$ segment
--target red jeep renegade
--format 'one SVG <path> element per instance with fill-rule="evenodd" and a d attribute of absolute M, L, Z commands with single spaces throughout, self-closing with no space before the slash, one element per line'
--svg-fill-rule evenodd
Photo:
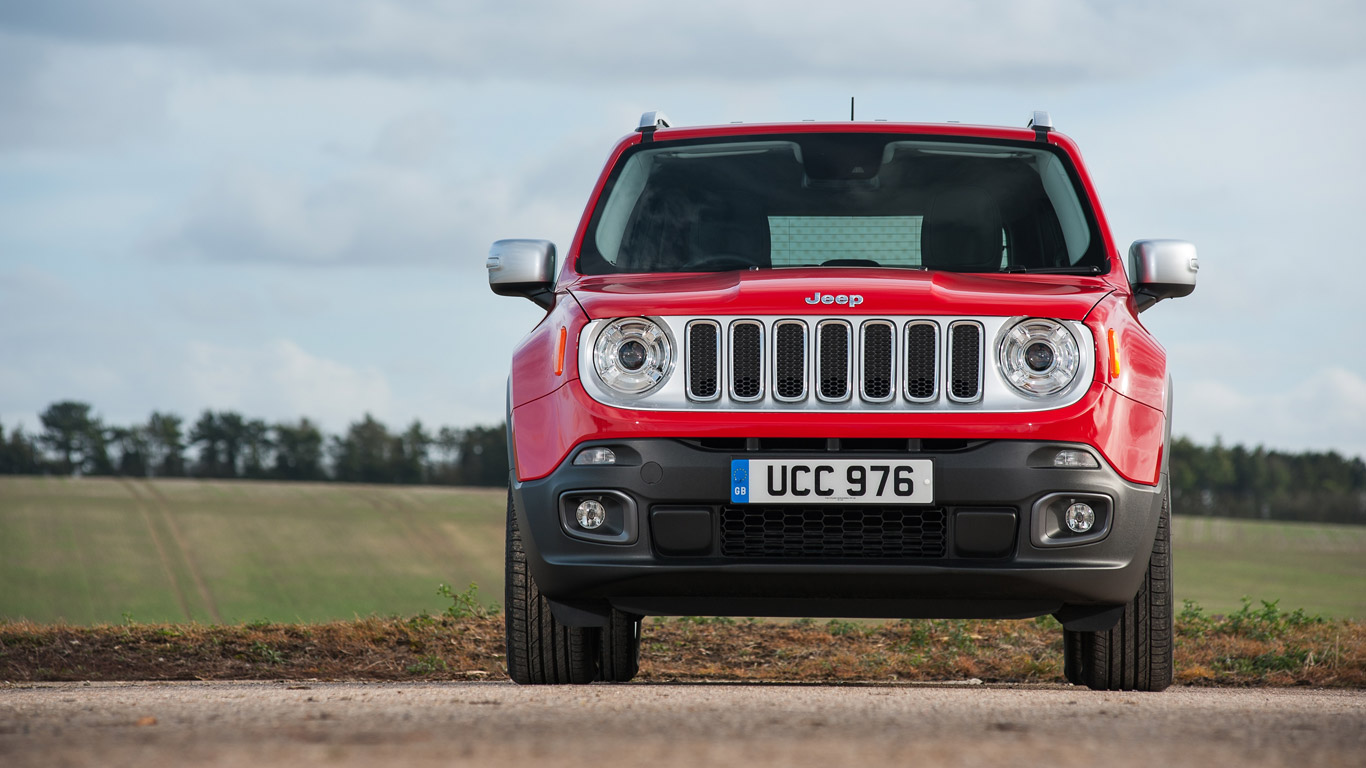
<path fill-rule="evenodd" d="M 518 683 L 626 682 L 636 673 L 642 615 L 1057 618 L 1064 626 L 1066 678 L 1097 689 L 1162 690 L 1172 679 L 1172 594 L 1167 467 L 1172 395 L 1164 351 L 1137 319 L 1154 302 L 1192 292 L 1198 263 L 1192 245 L 1167 239 L 1135 242 L 1128 276 L 1076 146 L 1037 111 L 1026 128 L 854 122 L 675 127 L 653 112 L 611 152 L 557 276 L 554 245 L 538 240 L 499 240 L 486 261 L 494 292 L 530 298 L 548 313 L 514 351 L 507 414 L 512 472 L 507 519 L 507 670 Z"/>

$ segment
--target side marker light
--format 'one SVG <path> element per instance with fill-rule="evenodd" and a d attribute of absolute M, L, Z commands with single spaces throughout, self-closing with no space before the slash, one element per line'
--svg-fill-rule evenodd
<path fill-rule="evenodd" d="M 1109 329 L 1107 334 L 1110 357 L 1110 374 L 1112 379 L 1120 377 L 1121 367 L 1120 356 L 1117 338 L 1117 332 L 1113 329 Z"/>
<path fill-rule="evenodd" d="M 562 376 L 564 369 L 564 360 L 566 348 L 567 334 L 567 328 L 562 326 L 559 331 L 554 372 L 556 376 Z"/>

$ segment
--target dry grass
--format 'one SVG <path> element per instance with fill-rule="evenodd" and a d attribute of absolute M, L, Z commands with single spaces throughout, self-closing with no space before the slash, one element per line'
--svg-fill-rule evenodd
<path fill-rule="evenodd" d="M 502 616 L 461 618 L 422 616 L 409 619 L 377 618 L 309 625 L 254 624 L 225 626 L 192 624 L 77 627 L 19 622 L 0 623 L 0 680 L 11 682 L 74 680 L 230 680 L 234 679 L 421 680 L 505 678 Z M 685 618 L 649 621 L 643 634 L 641 679 L 648 681 L 734 680 L 822 682 L 983 680 L 989 682 L 1061 682 L 1061 630 L 1051 618 L 1032 621 L 903 621 L 871 624 L 836 621 L 782 623 Z M 1188 606 L 1178 622 L 1177 681 L 1186 684 L 1294 686 L 1301 685 L 1366 688 L 1366 623 L 1319 620 L 1276 611 L 1274 607 L 1246 608 L 1227 617 L 1208 617 Z"/>

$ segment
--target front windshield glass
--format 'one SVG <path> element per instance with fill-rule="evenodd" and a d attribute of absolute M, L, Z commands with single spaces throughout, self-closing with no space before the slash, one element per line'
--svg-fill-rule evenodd
<path fill-rule="evenodd" d="M 620 161 L 593 216 L 578 264 L 583 274 L 686 272 L 817 266 L 856 266 L 980 272 L 1073 272 L 1091 275 L 1109 270 L 1094 221 L 1061 154 L 1022 143 L 972 143 L 888 134 L 804 134 L 688 143 L 670 141 L 641 145 Z"/>

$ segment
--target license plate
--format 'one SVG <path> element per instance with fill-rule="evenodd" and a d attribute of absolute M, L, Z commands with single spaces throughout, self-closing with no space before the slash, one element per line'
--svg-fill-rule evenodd
<path fill-rule="evenodd" d="M 762 503 L 931 504 L 934 498 L 932 483 L 933 461 L 928 459 L 876 460 L 808 459 L 757 460 L 753 459 L 733 459 L 731 469 L 731 502 L 736 503 Z"/>

